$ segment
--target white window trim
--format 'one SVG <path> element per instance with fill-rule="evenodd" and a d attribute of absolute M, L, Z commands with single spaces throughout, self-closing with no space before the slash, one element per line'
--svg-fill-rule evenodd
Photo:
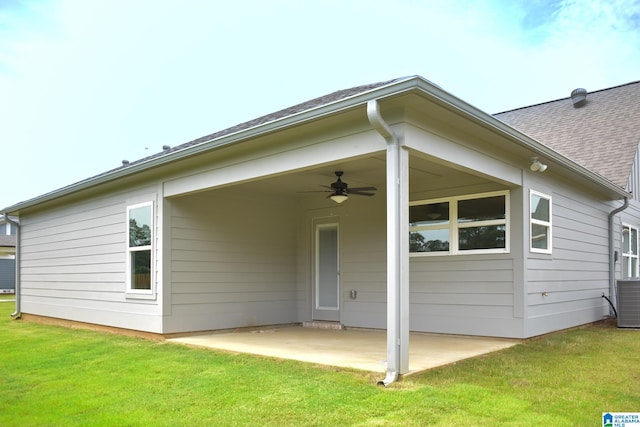
<path fill-rule="evenodd" d="M 413 201 L 409 203 L 409 206 L 413 206 L 446 202 L 449 203 L 449 251 L 421 252 L 409 252 L 409 257 L 438 256 L 465 255 L 480 254 L 501 254 L 510 252 L 510 192 L 506 190 L 497 191 L 433 199 Z M 505 195 L 505 219 L 464 223 L 460 224 L 457 222 L 458 214 L 458 202 L 462 200 L 470 200 L 498 196 Z M 468 228 L 482 226 L 501 225 L 505 224 L 505 248 L 489 249 L 459 250 L 459 235 L 458 230 L 462 228 Z M 447 228 L 437 225 L 427 225 L 429 226 L 409 227 L 411 230 L 435 230 Z"/>
<path fill-rule="evenodd" d="M 156 238 L 154 201 L 150 201 L 127 206 L 126 221 L 126 294 L 128 298 L 149 299 L 154 299 L 156 294 L 155 267 L 155 242 Z M 146 206 L 151 206 L 151 245 L 132 248 L 129 246 L 130 238 L 130 228 L 129 224 L 130 218 L 130 212 L 134 209 L 140 208 Z M 151 254 L 150 259 L 150 265 L 151 275 L 150 279 L 151 283 L 150 289 L 132 289 L 131 284 L 131 258 L 130 253 L 136 251 L 141 251 L 144 250 L 150 250 Z"/>
<path fill-rule="evenodd" d="M 529 200 L 529 246 L 530 252 L 535 253 L 552 254 L 552 205 L 552 196 L 530 189 Z M 549 222 L 532 218 L 531 207 L 531 200 L 534 195 L 549 200 Z M 535 248 L 533 246 L 533 224 L 548 227 L 547 242 L 547 249 Z"/>
<path fill-rule="evenodd" d="M 621 236 L 621 251 L 623 259 L 626 257 L 631 259 L 635 265 L 635 270 L 639 275 L 640 273 L 639 263 L 640 257 L 639 253 L 633 254 L 632 252 L 624 253 L 624 238 L 625 237 Z M 622 233 L 624 233 L 625 228 L 632 229 L 636 230 L 636 238 L 640 240 L 639 228 L 628 224 L 623 223 L 622 229 Z M 634 278 L 639 276 L 634 276 L 630 274 L 629 275 L 629 271 L 622 271 L 623 278 Z M 640 252 L 640 242 L 636 241 L 636 249 Z M 630 249 L 632 247 L 631 242 L 629 242 Z M 625 263 L 623 261 L 621 268 L 621 270 Z M 631 266 L 631 261 L 626 265 Z"/>

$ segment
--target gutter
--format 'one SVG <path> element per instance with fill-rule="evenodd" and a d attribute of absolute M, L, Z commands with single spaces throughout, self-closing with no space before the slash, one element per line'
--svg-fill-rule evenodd
<path fill-rule="evenodd" d="M 520 145 L 531 150 L 537 155 L 554 161 L 564 168 L 584 177 L 622 197 L 628 197 L 629 193 L 609 180 L 564 157 L 555 151 L 500 121 L 494 117 L 450 94 L 434 84 L 418 76 L 413 76 L 393 81 L 386 85 L 329 103 L 268 122 L 210 139 L 185 148 L 155 157 L 84 180 L 9 207 L 3 210 L 13 213 L 86 189 L 124 177 L 138 173 L 201 153 L 235 144 L 247 139 L 278 131 L 285 128 L 325 117 L 366 104 L 373 99 L 380 100 L 416 91 L 426 98 L 430 99 L 455 112 L 498 133 L 505 135 L 514 140 Z"/>
<path fill-rule="evenodd" d="M 532 151 L 537 155 L 544 157 L 557 163 L 565 169 L 582 176 L 621 197 L 628 197 L 631 195 L 626 190 L 604 177 L 565 157 L 551 148 L 541 143 L 485 112 L 452 95 L 440 88 L 422 80 L 423 84 L 418 84 L 418 87 L 423 88 L 428 94 L 432 98 L 447 106 L 449 109 L 461 112 L 473 121 L 493 130 L 497 133 L 505 135 L 514 140 L 521 146 Z"/>
<path fill-rule="evenodd" d="M 395 81 L 386 85 L 310 109 L 234 132 L 213 138 L 185 148 L 162 155 L 137 162 L 129 166 L 118 168 L 110 172 L 72 184 L 45 194 L 13 205 L 3 210 L 10 212 L 18 212 L 22 209 L 28 208 L 86 189 L 118 179 L 203 153 L 209 151 L 222 148 L 242 142 L 247 139 L 257 137 L 339 113 L 366 104 L 374 96 L 386 97 L 396 95 L 413 90 L 415 86 L 415 76 L 397 81 Z"/>
<path fill-rule="evenodd" d="M 16 227 L 15 268 L 15 311 L 11 315 L 12 318 L 21 318 L 21 307 L 20 284 L 20 239 L 21 232 L 19 222 L 13 220 L 9 217 L 8 213 L 4 213 L 4 220 L 8 223 Z"/>
<path fill-rule="evenodd" d="M 608 219 L 609 245 L 609 302 L 612 306 L 614 312 L 615 308 L 612 301 L 616 301 L 617 306 L 617 299 L 615 281 L 615 272 L 616 252 L 614 249 L 614 216 L 626 209 L 629 205 L 629 198 L 625 196 L 623 205 L 609 213 Z M 610 310 L 610 315 L 612 314 Z"/>

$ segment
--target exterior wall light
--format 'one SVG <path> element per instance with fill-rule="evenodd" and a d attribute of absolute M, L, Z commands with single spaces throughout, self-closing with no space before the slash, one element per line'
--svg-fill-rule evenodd
<path fill-rule="evenodd" d="M 540 162 L 537 157 L 533 157 L 531 160 L 530 170 L 534 172 L 543 172 L 547 169 L 547 165 Z"/>

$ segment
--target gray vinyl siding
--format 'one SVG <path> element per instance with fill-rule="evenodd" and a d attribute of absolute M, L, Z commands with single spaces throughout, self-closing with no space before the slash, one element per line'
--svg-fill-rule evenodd
<path fill-rule="evenodd" d="M 386 328 L 386 294 L 387 290 L 386 281 L 386 197 L 384 192 L 380 192 L 373 198 L 360 198 L 348 201 L 353 203 L 345 207 L 341 215 L 341 231 L 342 235 L 341 256 L 341 273 L 340 277 L 342 301 L 341 320 L 344 325 L 352 327 L 375 328 Z M 351 299 L 350 294 L 351 290 L 356 291 L 356 299 Z"/>
<path fill-rule="evenodd" d="M 606 302 L 602 297 L 603 293 L 608 294 L 609 273 L 608 236 L 608 214 L 615 206 L 597 201 L 596 198 L 558 184 L 552 194 L 553 212 L 552 222 L 553 232 L 553 251 L 551 255 L 530 253 L 527 262 L 528 268 L 526 274 L 527 287 L 526 302 L 528 319 L 526 325 L 525 336 L 533 336 L 590 322 L 601 320 L 607 312 Z"/>
<path fill-rule="evenodd" d="M 0 292 L 11 290 L 11 291 L 15 290 L 15 259 L 0 259 Z"/>
<path fill-rule="evenodd" d="M 517 337 L 521 329 L 521 320 L 514 317 L 514 266 L 510 255 L 478 254 L 441 257 L 431 257 L 415 258 L 411 260 L 411 305 L 410 309 L 411 329 L 426 332 L 430 332 Z"/>
<path fill-rule="evenodd" d="M 514 288 L 522 285 L 522 279 L 516 279 L 514 253 L 521 257 L 522 250 L 518 249 L 508 254 L 487 254 L 440 256 L 419 256 L 410 258 L 410 331 L 517 337 L 522 336 L 522 319 L 514 315 Z M 381 191 L 373 199 L 356 199 L 351 205 L 331 210 L 331 214 L 339 217 L 342 237 L 341 246 L 341 278 L 342 300 L 341 321 L 346 327 L 386 328 L 386 219 L 385 194 Z M 496 189 L 494 185 L 474 183 L 472 187 L 468 185 L 449 190 L 449 195 L 472 194 L 476 189 L 482 192 Z M 522 227 L 518 220 L 511 222 L 512 233 L 518 235 Z M 518 195 L 511 197 L 511 205 L 518 206 L 521 202 Z M 521 209 L 512 207 L 512 212 L 519 218 Z M 356 300 L 350 297 L 351 289 L 357 292 Z"/>
<path fill-rule="evenodd" d="M 299 297 L 296 280 L 296 235 L 295 207 L 289 199 L 247 195 L 233 196 L 228 192 L 221 190 L 200 193 L 171 200 L 171 278 L 170 313 L 165 320 L 165 333 L 292 323 L 298 321 L 297 308 Z"/>
<path fill-rule="evenodd" d="M 47 210 L 41 213 L 28 213 L 21 216 L 21 280 L 22 312 L 32 314 L 153 332 L 160 332 L 161 318 L 156 298 L 148 300 L 132 299 L 126 292 L 126 205 L 152 200 L 156 203 L 155 186 L 104 197 L 98 197 Z"/>

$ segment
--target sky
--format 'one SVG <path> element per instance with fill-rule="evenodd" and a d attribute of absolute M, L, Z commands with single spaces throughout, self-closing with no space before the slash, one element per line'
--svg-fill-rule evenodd
<path fill-rule="evenodd" d="M 175 146 L 234 125 L 340 89 L 418 74 L 459 98 L 490 114 L 566 97 L 578 86 L 592 91 L 640 80 L 640 0 L 183 0 L 0 0 L 0 172 L 4 179 L 0 189 L 0 210 L 122 165 L 122 159 L 132 161 L 160 151 L 163 145 Z"/>

